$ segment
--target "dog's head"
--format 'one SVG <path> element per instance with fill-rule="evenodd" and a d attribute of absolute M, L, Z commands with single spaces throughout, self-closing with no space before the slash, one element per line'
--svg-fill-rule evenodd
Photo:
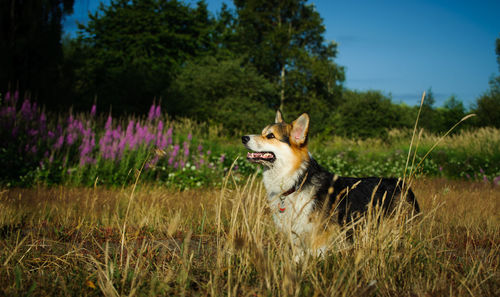
<path fill-rule="evenodd" d="M 275 123 L 267 126 L 263 129 L 260 135 L 256 134 L 252 135 L 246 135 L 242 137 L 242 142 L 248 150 L 252 150 L 247 155 L 247 159 L 252 162 L 262 164 L 268 167 L 273 167 L 279 164 L 289 166 L 296 168 L 305 161 L 309 159 L 307 147 L 309 123 L 309 116 L 305 113 L 300 116 L 290 124 L 286 124 L 279 109 L 276 114 Z"/>

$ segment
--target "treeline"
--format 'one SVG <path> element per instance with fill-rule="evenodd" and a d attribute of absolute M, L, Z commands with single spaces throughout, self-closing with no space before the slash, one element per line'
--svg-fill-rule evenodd
<path fill-rule="evenodd" d="M 86 25 L 80 25 L 77 37 L 61 39 L 61 19 L 71 12 L 74 0 L 22 1 L 2 1 L 2 34 L 0 78 L 0 92 L 16 88 L 29 93 L 50 110 L 64 109 L 71 105 L 76 110 L 88 110 L 95 102 L 100 112 L 112 111 L 113 115 L 145 113 L 154 99 L 171 117 L 187 117 L 202 121 L 221 124 L 230 132 L 261 130 L 263 123 L 268 123 L 278 107 L 290 119 L 303 112 L 308 112 L 313 119 L 312 132 L 327 135 L 334 134 L 352 137 L 384 137 L 390 128 L 412 128 L 419 108 L 395 103 L 390 98 L 377 91 L 360 92 L 343 88 L 345 77 L 344 68 L 336 63 L 337 45 L 324 39 L 325 28 L 319 12 L 305 0 L 234 0 L 234 10 L 223 4 L 216 16 L 210 13 L 204 0 L 192 6 L 180 1 L 158 0 L 112 0 L 109 6 L 101 6 Z M 421 124 L 425 129 L 435 132 L 444 132 L 469 112 L 475 112 L 478 116 L 463 127 L 488 126 L 500 127 L 500 77 L 491 79 L 490 89 L 478 97 L 475 106 L 467 108 L 455 97 L 449 98 L 443 106 L 435 107 L 431 89 L 422 111 Z M 500 58 L 500 38 L 495 49 Z"/>

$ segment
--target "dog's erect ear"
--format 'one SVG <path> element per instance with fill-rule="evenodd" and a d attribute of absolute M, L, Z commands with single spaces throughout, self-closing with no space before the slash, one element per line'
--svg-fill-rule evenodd
<path fill-rule="evenodd" d="M 306 143 L 307 142 L 307 138 L 309 125 L 309 121 L 310 119 L 307 113 L 304 113 L 296 119 L 292 124 L 292 130 L 290 136 L 291 142 L 292 142 L 298 145 L 302 145 Z"/>
<path fill-rule="evenodd" d="M 275 123 L 283 123 L 284 121 L 282 114 L 280 110 L 277 110 L 275 119 Z"/>

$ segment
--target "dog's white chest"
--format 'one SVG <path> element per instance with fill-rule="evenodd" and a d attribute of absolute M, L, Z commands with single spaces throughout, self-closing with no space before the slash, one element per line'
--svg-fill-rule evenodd
<path fill-rule="evenodd" d="M 294 193 L 285 197 L 269 197 L 270 206 L 273 213 L 273 219 L 278 228 L 287 233 L 291 232 L 301 236 L 312 231 L 312 224 L 310 216 L 313 206 L 313 201 L 310 194 L 303 191 L 298 193 Z"/>

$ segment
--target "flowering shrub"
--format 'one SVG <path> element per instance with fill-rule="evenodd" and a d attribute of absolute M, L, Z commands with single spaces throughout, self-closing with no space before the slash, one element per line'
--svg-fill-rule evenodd
<path fill-rule="evenodd" d="M 111 114 L 107 116 L 97 116 L 96 105 L 92 106 L 89 113 L 74 114 L 70 111 L 65 116 L 49 114 L 26 98 L 20 103 L 19 92 L 6 94 L 0 105 L 0 162 L 0 184 L 9 186 L 28 186 L 35 183 L 54 184 L 92 185 L 96 184 L 121 185 L 134 182 L 137 176 L 142 181 L 155 182 L 183 189 L 219 185 L 234 160 L 235 178 L 253 173 L 260 168 L 245 160 L 245 149 L 237 140 L 233 145 L 226 143 L 226 139 L 210 139 L 192 124 L 183 126 L 168 119 L 161 111 L 161 106 L 153 103 L 147 115 L 142 117 L 113 118 Z M 435 151 L 422 161 L 421 157 L 426 154 L 426 148 L 419 148 L 415 161 L 422 164 L 415 170 L 418 175 L 451 177 L 490 182 L 496 185 L 500 184 L 500 152 L 496 149 L 492 152 L 475 153 L 468 149 L 457 147 Z M 328 148 L 322 151 L 313 150 L 313 154 L 320 164 L 339 175 L 358 176 L 402 176 L 405 170 L 408 148 L 400 148 L 368 153 L 360 149 Z"/>
<path fill-rule="evenodd" d="M 49 121 L 45 112 L 27 98 L 18 106 L 19 95 L 17 91 L 14 95 L 7 93 L 0 107 L 0 134 L 2 138 L 0 157 L 2 161 L 1 178 L 2 183 L 13 185 L 27 185 L 38 182 L 50 184 L 54 183 L 91 184 L 107 184 L 118 185 L 135 180 L 136 171 L 142 168 L 141 180 L 156 180 L 181 187 L 195 187 L 220 182 L 225 168 L 230 165 L 231 160 L 227 160 L 225 155 L 214 156 L 209 149 L 205 149 L 201 140 L 195 141 L 191 132 L 186 135 L 177 134 L 162 115 L 160 106 L 153 103 L 146 118 L 130 117 L 126 120 L 114 118 L 110 115 L 105 118 L 97 118 L 95 104 L 88 114 L 75 115 L 71 112 L 65 117 L 54 116 Z"/>

